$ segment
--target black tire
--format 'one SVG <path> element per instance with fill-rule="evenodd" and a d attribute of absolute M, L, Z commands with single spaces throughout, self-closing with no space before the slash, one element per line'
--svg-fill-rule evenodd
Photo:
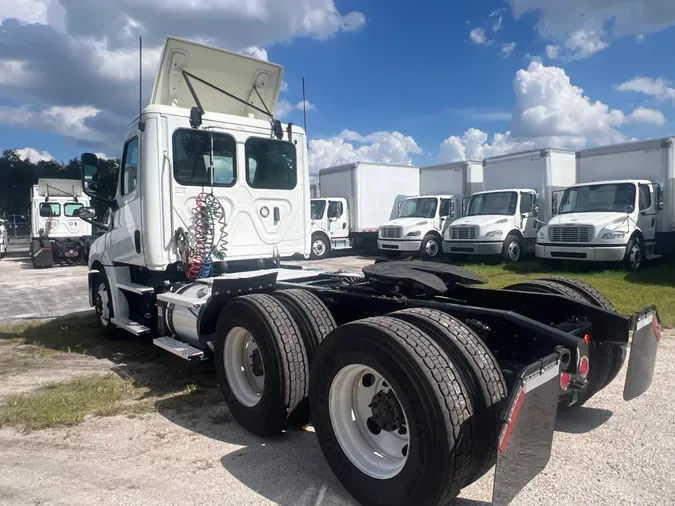
<path fill-rule="evenodd" d="M 524 255 L 524 246 L 522 240 L 516 235 L 508 235 L 504 241 L 502 251 L 502 257 L 505 263 L 512 263 L 520 261 Z"/>
<path fill-rule="evenodd" d="M 646 262 L 645 249 L 644 241 L 641 236 L 637 235 L 631 238 L 627 246 L 623 263 L 626 270 L 634 272 L 638 271 L 643 268 Z"/>
<path fill-rule="evenodd" d="M 588 284 L 573 278 L 558 276 L 543 278 L 544 279 L 563 284 L 575 290 L 580 294 L 591 304 L 609 311 L 618 312 L 611 301 L 600 292 Z M 624 364 L 627 353 L 627 346 L 611 343 L 603 343 L 602 346 L 610 348 L 612 355 L 612 366 L 608 376 L 600 389 L 604 388 L 612 382 L 616 377 Z"/>
<path fill-rule="evenodd" d="M 333 472 L 344 487 L 359 503 L 377 506 L 407 506 L 411 504 L 445 504 L 458 495 L 470 471 L 473 436 L 468 421 L 473 414 L 465 386 L 457 375 L 450 359 L 440 346 L 424 333 L 406 322 L 389 317 L 374 317 L 343 325 L 328 335 L 317 351 L 310 379 L 310 403 L 314 427 L 323 453 Z M 376 479 L 361 471 L 344 452 L 334 431 L 330 413 L 330 396 L 333 380 L 342 369 L 353 364 L 362 364 L 379 372 L 398 395 L 398 400 L 407 419 L 410 442 L 406 462 L 398 473 L 386 479 Z"/>
<path fill-rule="evenodd" d="M 562 396 L 559 403 L 559 408 L 563 411 L 580 407 L 607 384 L 613 363 L 613 355 L 610 348 L 591 341 L 589 348 L 589 356 L 590 368 L 588 376 L 588 383 L 585 391 L 578 394 L 576 402 L 568 395 Z M 559 282 L 543 279 L 537 279 L 506 286 L 505 289 L 555 294 L 564 296 L 573 300 L 588 302 L 586 298 L 576 290 Z"/>
<path fill-rule="evenodd" d="M 472 432 L 481 436 L 473 438 L 473 453 L 471 469 L 465 486 L 475 481 L 485 474 L 496 463 L 498 434 L 501 428 L 501 417 L 507 393 L 505 380 L 495 358 L 482 340 L 467 326 L 452 316 L 437 310 L 422 308 L 416 308 L 398 311 L 387 315 L 406 321 L 430 336 L 447 354 L 452 361 L 468 391 L 475 411 L 471 421 L 473 427 Z"/>
<path fill-rule="evenodd" d="M 428 234 L 423 238 L 419 253 L 422 258 L 437 258 L 441 254 L 442 250 L 442 242 L 441 238 L 433 234 Z"/>
<path fill-rule="evenodd" d="M 253 294 L 234 298 L 226 304 L 218 320 L 214 350 L 216 371 L 221 391 L 231 414 L 240 425 L 253 434 L 263 437 L 281 433 L 287 424 L 287 419 L 308 395 L 308 368 L 307 354 L 297 326 L 288 310 L 272 296 L 263 294 Z M 253 336 L 260 352 L 265 374 L 263 392 L 257 404 L 249 407 L 238 400 L 228 381 L 224 361 L 224 349 L 231 330 L 237 327 L 245 329 Z"/>
<path fill-rule="evenodd" d="M 114 316 L 114 312 L 112 298 L 112 294 L 108 278 L 102 269 L 97 275 L 95 289 L 95 305 L 98 329 L 104 338 L 113 340 L 118 339 L 122 336 L 122 332 L 111 321 Z M 104 305 L 107 305 L 109 318 L 106 323 L 102 313 Z M 101 286 L 103 286 L 108 295 L 107 300 L 107 304 L 99 291 Z"/>
<path fill-rule="evenodd" d="M 333 317 L 323 302 L 315 295 L 307 290 L 297 289 L 277 290 L 273 295 L 290 313 L 297 326 L 306 349 L 308 363 L 310 370 L 316 350 L 327 335 L 337 327 Z M 300 404 L 289 416 L 287 426 L 298 427 L 306 425 L 310 418 L 309 400 L 305 398 Z"/>
<path fill-rule="evenodd" d="M 323 259 L 327 257 L 331 251 L 330 242 L 326 236 L 322 234 L 314 234 L 311 239 L 311 252 L 310 259 Z"/>

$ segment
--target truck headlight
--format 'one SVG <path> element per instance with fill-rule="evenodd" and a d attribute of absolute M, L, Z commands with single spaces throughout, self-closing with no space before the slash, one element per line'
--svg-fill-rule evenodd
<path fill-rule="evenodd" d="M 621 239 L 625 237 L 626 233 L 625 231 L 613 231 L 615 232 L 611 232 L 605 233 L 602 237 L 602 239 L 607 240 L 617 239 Z"/>
<path fill-rule="evenodd" d="M 494 230 L 496 231 L 491 231 L 485 234 L 487 238 L 499 237 L 503 235 L 503 232 L 500 230 Z"/>
<path fill-rule="evenodd" d="M 538 232 L 537 237 L 539 239 L 544 239 L 545 237 L 545 232 L 543 229 Z"/>
<path fill-rule="evenodd" d="M 421 235 L 421 231 L 417 230 L 419 231 L 412 231 L 407 233 L 407 236 L 410 237 L 416 237 Z"/>

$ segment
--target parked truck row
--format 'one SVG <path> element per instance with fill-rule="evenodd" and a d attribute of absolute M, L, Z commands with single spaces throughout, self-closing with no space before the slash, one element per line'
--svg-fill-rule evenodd
<path fill-rule="evenodd" d="M 312 251 L 317 259 L 342 246 L 327 239 L 335 233 L 352 248 L 369 243 L 348 241 L 350 227 L 341 222 L 331 225 L 330 220 L 340 220 L 321 202 L 332 197 L 335 209 L 351 209 L 353 214 L 369 215 L 369 232 L 377 231 L 378 249 L 388 255 L 419 253 L 422 257 L 435 258 L 441 251 L 451 255 L 479 257 L 501 255 L 506 262 L 514 262 L 533 254 L 546 261 L 557 262 L 565 260 L 623 262 L 628 269 L 639 269 L 648 260 L 675 253 L 675 137 L 586 149 L 577 152 L 550 148 L 498 156 L 480 162 L 468 161 L 419 168 L 407 166 L 380 166 L 379 172 L 371 169 L 372 179 L 364 177 L 334 179 L 331 174 L 349 167 L 361 167 L 359 174 L 367 174 L 372 164 L 358 164 L 321 170 L 319 187 L 322 198 L 312 200 L 312 209 L 326 210 L 326 222 L 315 230 L 315 239 L 325 230 L 323 243 L 317 238 L 320 250 Z M 369 195 L 356 201 L 354 195 Z M 409 195 L 401 201 L 403 189 Z M 404 172 L 406 181 L 399 180 Z M 414 181 L 414 172 L 420 180 Z"/>
<path fill-rule="evenodd" d="M 324 456 L 344 488 L 364 505 L 444 504 L 495 466 L 493 505 L 506 506 L 549 461 L 557 411 L 577 408 L 610 383 L 622 367 L 631 343 L 623 398 L 628 401 L 646 392 L 652 381 L 660 332 L 658 311 L 652 306 L 630 315 L 620 314 L 593 288 L 567 278 L 528 281 L 499 290 L 482 287 L 486 281 L 467 270 L 434 262 L 382 261 L 354 273 L 305 269 L 280 263 L 280 257 L 296 253 L 308 257 L 313 250 L 306 132 L 292 124 L 282 125 L 273 115 L 282 83 L 282 66 L 188 41 L 168 37 L 163 49 L 150 104 L 129 124 L 114 195 L 102 194 L 95 184 L 100 168 L 96 154 L 82 154 L 82 182 L 85 193 L 110 210 L 111 220 L 103 221 L 91 207 L 79 216 L 107 231 L 93 242 L 89 254 L 89 295 L 102 334 L 113 339 L 121 332 L 152 336 L 154 345 L 189 361 L 213 360 L 225 403 L 235 420 L 254 435 L 270 436 L 311 421 Z M 361 207 L 368 194 L 342 196 L 343 213 L 354 210 L 357 217 L 342 222 L 357 233 L 370 224 Z M 455 195 L 454 206 L 445 207 L 445 218 L 458 213 L 463 188 L 437 188 Z M 426 216 L 413 217 L 419 230 L 427 231 Z M 361 166 L 343 171 L 358 179 Z M 435 219 L 444 196 L 437 197 Z M 415 201 L 410 207 L 429 209 Z"/>

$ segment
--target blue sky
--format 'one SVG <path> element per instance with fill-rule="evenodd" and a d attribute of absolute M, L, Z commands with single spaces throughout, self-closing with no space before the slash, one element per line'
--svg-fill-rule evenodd
<path fill-rule="evenodd" d="M 554 0 L 520 0 L 473 2 L 428 1 L 423 8 L 405 1 L 307 0 L 259 0 L 256 13 L 222 2 L 222 7 L 196 8 L 189 13 L 199 28 L 199 16 L 222 17 L 218 30 L 185 27 L 170 17 L 185 2 L 150 0 L 131 2 L 156 11 L 154 18 L 113 0 L 70 0 L 29 0 L 32 10 L 18 0 L 11 0 L 0 18 L 0 148 L 30 148 L 64 161 L 87 149 L 116 156 L 128 117 L 121 111 L 137 100 L 133 76 L 125 76 L 116 58 L 132 55 L 137 33 L 147 37 L 150 58 L 164 35 L 161 26 L 181 32 L 168 34 L 204 40 L 232 49 L 263 48 L 270 60 L 284 65 L 288 89 L 280 98 L 286 102 L 284 121 L 302 122 L 302 112 L 294 107 L 301 99 L 301 77 L 306 77 L 308 101 L 316 108 L 307 112 L 312 169 L 358 159 L 396 163 L 430 164 L 441 161 L 490 156 L 516 150 L 549 145 L 572 148 L 674 134 L 675 70 L 668 62 L 670 48 L 675 46 L 675 10 L 670 1 L 570 0 L 564 10 Z M 62 78 L 39 54 L 62 43 L 65 52 L 63 72 L 80 69 L 69 77 L 79 83 L 54 91 L 49 84 Z M 103 54 L 110 63 L 105 70 L 85 59 Z M 104 53 L 84 54 L 84 44 L 99 45 Z M 98 15 L 112 21 L 106 26 L 85 21 Z M 127 37 L 122 37 L 116 19 L 125 20 Z M 29 48 L 17 46 L 24 36 Z M 144 88 L 152 88 L 149 75 Z"/>

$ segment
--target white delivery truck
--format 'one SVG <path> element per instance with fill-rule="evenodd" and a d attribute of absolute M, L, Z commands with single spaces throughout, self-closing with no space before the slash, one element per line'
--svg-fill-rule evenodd
<path fill-rule="evenodd" d="M 536 255 L 540 258 L 549 260 L 598 261 L 623 262 L 629 270 L 639 269 L 647 260 L 675 252 L 675 138 L 669 138 L 632 142 L 586 149 L 577 153 L 577 184 L 556 195 L 557 215 L 538 233 Z"/>
<path fill-rule="evenodd" d="M 84 221 L 79 217 L 80 211 L 90 205 L 90 198 L 83 193 L 81 181 L 72 179 L 40 178 L 31 190 L 31 205 L 30 209 L 31 225 L 30 257 L 34 268 L 49 267 L 56 263 L 64 262 L 70 264 L 86 261 L 90 245 L 93 241 L 91 224 Z"/>
<path fill-rule="evenodd" d="M 396 506 L 445 504 L 494 467 L 493 504 L 506 505 L 549 461 L 558 404 L 570 409 L 581 405 L 610 381 L 591 373 L 596 366 L 616 376 L 624 361 L 603 361 L 605 347 L 631 348 L 623 399 L 631 400 L 648 390 L 654 372 L 659 332 L 658 313 L 652 305 L 630 316 L 604 310 L 591 288 L 578 282 L 572 289 L 550 281 L 537 294 L 530 285 L 498 290 L 475 286 L 486 281 L 462 268 L 427 262 L 382 262 L 365 267 L 361 274 L 281 267 L 278 255 L 300 252 L 309 256 L 311 232 L 307 141 L 303 129 L 281 123 L 272 116 L 282 83 L 282 68 L 272 63 L 169 37 L 163 50 L 151 102 L 129 126 L 114 195 L 99 193 L 99 163 L 95 154 L 82 154 L 82 178 L 87 193 L 112 214 L 105 234 L 95 240 L 89 256 L 89 295 L 102 334 L 114 339 L 122 329 L 134 335 L 152 335 L 154 344 L 188 361 L 212 360 L 227 408 L 238 424 L 259 437 L 278 435 L 311 422 L 322 452 L 341 484 L 360 503 Z M 87 209 L 81 216 L 96 223 L 95 210 Z M 562 296 L 571 290 L 589 303 Z M 593 336 L 593 349 L 582 339 L 585 332 Z"/>
<path fill-rule="evenodd" d="M 420 184 L 419 168 L 412 166 L 357 162 L 349 164 L 321 169 L 320 177 L 321 198 L 312 199 L 311 206 L 312 228 L 312 258 L 323 258 L 332 250 L 363 247 L 377 245 L 378 230 L 380 226 L 397 216 L 400 204 L 409 196 L 419 194 Z"/>
<path fill-rule="evenodd" d="M 378 248 L 390 255 L 397 255 L 403 252 L 418 253 L 424 257 L 432 258 L 437 256 L 441 250 L 443 233 L 454 219 L 461 216 L 462 199 L 483 188 L 483 167 L 481 161 L 461 161 L 446 164 L 430 166 L 420 168 L 419 177 L 420 196 L 408 198 L 400 205 L 397 217 L 380 228 L 378 238 Z"/>
<path fill-rule="evenodd" d="M 8 235 L 8 231 L 5 224 L 5 220 L 0 217 L 0 259 L 4 258 L 6 254 L 7 250 L 9 237 Z"/>
<path fill-rule="evenodd" d="M 501 255 L 506 262 L 516 262 L 529 253 L 534 253 L 537 234 L 541 224 L 546 222 L 552 215 L 551 197 L 554 191 L 565 188 L 575 182 L 576 167 L 575 152 L 550 148 L 505 155 L 486 159 L 483 163 L 484 191 L 475 193 L 466 205 L 465 216 L 456 221 L 446 231 L 443 244 L 444 252 L 455 255 Z"/>

